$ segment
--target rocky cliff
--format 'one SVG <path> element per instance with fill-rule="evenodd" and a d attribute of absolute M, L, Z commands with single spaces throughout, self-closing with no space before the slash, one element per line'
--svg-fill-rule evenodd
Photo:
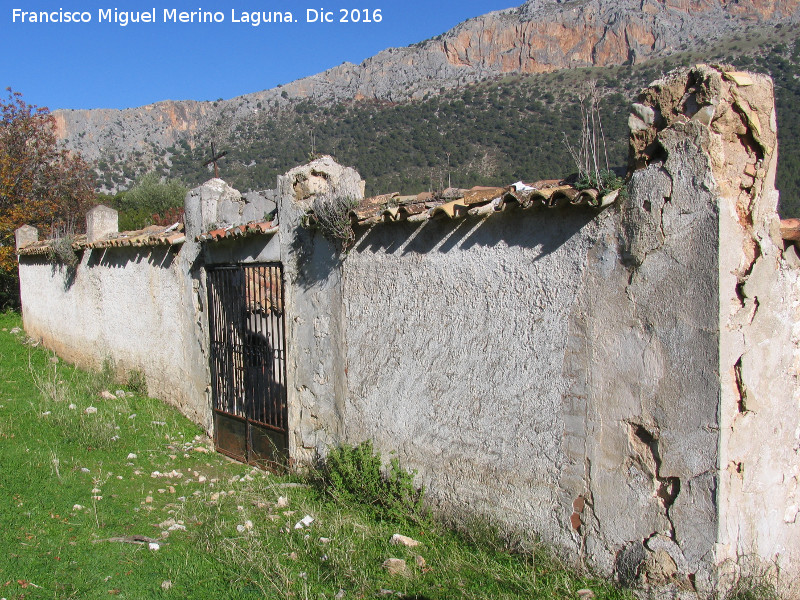
<path fill-rule="evenodd" d="M 208 133 L 213 127 L 230 129 L 232 123 L 257 116 L 260 111 L 279 108 L 292 100 L 307 98 L 319 103 L 368 99 L 395 102 L 421 97 L 426 94 L 504 74 L 538 73 L 568 68 L 637 63 L 649 58 L 698 47 L 748 27 L 761 27 L 798 19 L 800 0 L 562 0 L 530 0 L 518 8 L 490 13 L 467 21 L 437 37 L 406 48 L 389 48 L 357 65 L 348 63 L 277 88 L 218 102 L 166 101 L 143 107 L 123 110 L 56 110 L 59 134 L 69 147 L 80 151 L 88 159 L 116 163 L 136 155 L 146 163 L 166 155 L 165 149 L 183 140 L 193 147 L 196 137 Z"/>

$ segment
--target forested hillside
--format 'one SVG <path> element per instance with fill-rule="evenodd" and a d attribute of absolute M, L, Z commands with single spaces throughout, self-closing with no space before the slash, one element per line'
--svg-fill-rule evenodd
<path fill-rule="evenodd" d="M 211 139 L 229 154 L 220 161 L 220 175 L 240 190 L 274 188 L 278 175 L 318 154 L 332 154 L 339 162 L 356 167 L 367 182 L 367 194 L 397 191 L 404 193 L 454 186 L 498 184 L 566 176 L 575 170 L 563 137 L 574 140 L 580 131 L 580 107 L 578 99 L 587 82 L 594 79 L 607 92 L 602 105 L 603 125 L 612 167 L 627 164 L 627 121 L 630 103 L 642 87 L 674 67 L 702 62 L 718 62 L 772 74 L 776 85 L 780 147 L 778 179 L 783 216 L 800 216 L 800 41 L 800 27 L 796 24 L 760 30 L 753 27 L 705 52 L 685 52 L 631 66 L 564 69 L 547 74 L 506 77 L 428 95 L 424 99 L 398 103 L 355 101 L 321 104 L 306 99 L 262 104 L 254 117 L 226 120 L 224 115 L 191 146 L 186 140 L 168 149 L 160 171 L 193 187 L 210 177 L 209 170 L 201 166 L 208 156 Z M 123 166 L 106 164 L 102 184 L 111 187 L 115 173 L 139 174 L 147 168 L 134 157 Z"/>

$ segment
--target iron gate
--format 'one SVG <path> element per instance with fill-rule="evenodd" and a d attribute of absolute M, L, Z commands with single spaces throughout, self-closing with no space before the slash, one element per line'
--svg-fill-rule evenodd
<path fill-rule="evenodd" d="M 288 460 L 288 442 L 286 384 L 286 356 L 282 266 L 276 263 L 212 266 L 206 267 L 209 306 L 210 352 L 214 425 L 214 439 L 217 450 L 236 459 L 263 467 L 283 466 Z"/>

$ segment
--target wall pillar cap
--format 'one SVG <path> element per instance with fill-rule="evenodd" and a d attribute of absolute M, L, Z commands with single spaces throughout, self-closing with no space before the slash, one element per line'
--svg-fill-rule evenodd
<path fill-rule="evenodd" d="M 30 225 L 26 224 L 15 230 L 15 242 L 16 250 L 18 251 L 23 247 L 39 240 L 38 229 Z"/>

